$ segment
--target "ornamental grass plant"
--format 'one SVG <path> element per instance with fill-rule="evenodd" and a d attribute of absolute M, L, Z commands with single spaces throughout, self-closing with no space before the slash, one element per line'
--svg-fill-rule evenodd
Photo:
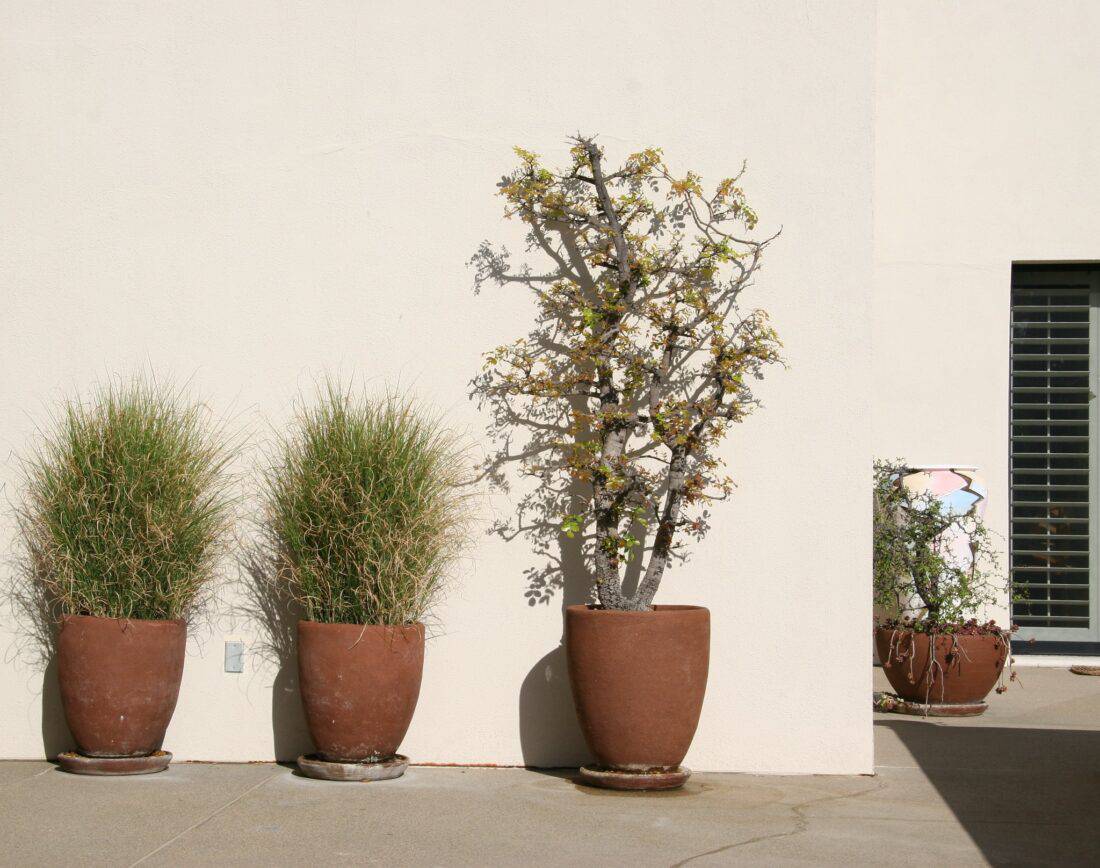
<path fill-rule="evenodd" d="M 37 609 L 39 617 L 55 621 L 64 615 L 156 620 L 188 618 L 207 597 L 230 523 L 232 503 L 226 466 L 233 453 L 204 405 L 190 401 L 181 390 L 140 376 L 98 388 L 88 401 L 68 400 L 43 433 L 43 444 L 24 462 L 25 496 L 18 513 L 26 552 L 23 587 L 15 595 Z"/>
<path fill-rule="evenodd" d="M 463 492 L 465 457 L 453 433 L 441 426 L 438 418 L 395 394 L 374 401 L 331 382 L 320 388 L 312 403 L 300 405 L 291 430 L 264 478 L 267 528 L 277 561 L 277 578 L 310 621 L 372 625 L 402 625 L 422 621 L 439 597 L 452 564 L 466 542 L 469 519 L 468 498 Z"/>

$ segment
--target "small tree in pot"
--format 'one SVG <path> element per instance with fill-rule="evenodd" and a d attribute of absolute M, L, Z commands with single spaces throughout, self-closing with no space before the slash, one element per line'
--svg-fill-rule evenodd
<path fill-rule="evenodd" d="M 569 607 L 565 616 L 571 680 L 582 728 L 600 766 L 583 772 L 592 783 L 628 787 L 674 786 L 687 777 L 679 766 L 694 734 L 705 688 L 710 614 L 703 608 L 652 605 L 669 563 L 683 555 L 686 538 L 700 539 L 709 527 L 707 505 L 731 492 L 716 450 L 725 433 L 757 404 L 750 385 L 779 357 L 780 345 L 764 311 L 739 309 L 739 296 L 751 283 L 770 239 L 744 237 L 758 223 L 739 186 L 741 174 L 723 180 L 709 193 L 694 172 L 674 176 L 657 148 L 631 154 L 619 167 L 607 167 L 602 149 L 589 137 L 574 139 L 569 166 L 557 171 L 544 167 L 533 153 L 517 148 L 520 165 L 500 183 L 508 214 L 526 223 L 529 250 L 544 255 L 549 268 L 512 267 L 507 253 L 485 243 L 474 258 L 478 283 L 522 284 L 533 290 L 538 307 L 537 326 L 525 337 L 488 353 L 485 372 L 475 380 L 475 391 L 493 410 L 495 428 L 506 438 L 508 424 L 524 426 L 531 435 L 521 452 L 523 470 L 540 482 L 534 497 L 545 512 L 558 511 L 561 533 L 582 539 L 597 605 Z M 623 580 L 631 565 L 637 580 Z"/>
<path fill-rule="evenodd" d="M 408 761 L 396 753 L 416 709 L 422 674 L 426 617 L 439 596 L 454 558 L 466 540 L 466 497 L 460 493 L 462 455 L 450 433 L 408 401 L 392 397 L 373 402 L 330 383 L 312 405 L 300 408 L 294 428 L 266 476 L 267 525 L 278 563 L 276 578 L 305 614 L 298 626 L 298 664 L 303 706 L 318 755 L 298 760 L 306 775 L 343 780 L 373 780 L 401 775 Z"/>
<path fill-rule="evenodd" d="M 918 704 L 925 713 L 954 716 L 980 714 L 987 708 L 984 699 L 1000 678 L 1010 654 L 1010 630 L 990 621 L 980 624 L 973 614 L 1007 594 L 1007 581 L 1000 573 L 991 534 L 977 513 L 955 511 L 933 494 L 904 484 L 910 470 L 902 462 L 876 461 L 874 467 L 874 601 L 897 616 L 884 619 L 875 631 L 876 648 L 886 674 L 901 700 Z"/>
<path fill-rule="evenodd" d="M 177 700 L 183 670 L 187 621 L 204 601 L 230 518 L 225 466 L 230 456 L 201 405 L 187 402 L 180 393 L 141 379 L 101 389 L 90 403 L 69 402 L 45 436 L 45 444 L 25 463 L 26 497 L 19 515 L 26 549 L 24 583 L 15 596 L 34 620 L 41 639 L 56 645 L 60 691 L 66 718 L 79 752 L 59 756 L 65 770 L 94 774 L 131 774 L 163 770 L 172 756 L 160 749 Z"/>

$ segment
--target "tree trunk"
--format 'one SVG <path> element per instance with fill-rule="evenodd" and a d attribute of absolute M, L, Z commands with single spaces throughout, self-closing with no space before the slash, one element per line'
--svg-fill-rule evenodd
<path fill-rule="evenodd" d="M 647 568 L 635 599 L 635 609 L 649 609 L 651 605 L 671 556 L 671 546 L 683 501 L 688 456 L 686 447 L 679 447 L 674 450 L 669 467 L 668 488 L 664 507 Z"/>
<path fill-rule="evenodd" d="M 596 550 L 595 554 L 597 594 L 602 607 L 616 609 L 631 609 L 630 602 L 622 595 L 619 556 L 619 519 L 615 506 L 615 498 L 601 478 L 601 472 L 597 471 L 593 483 L 593 505 L 596 527 Z M 605 432 L 600 455 L 601 464 L 613 464 L 617 462 L 625 446 L 627 431 L 615 429 Z M 605 399 L 601 403 L 602 409 L 611 406 L 606 399 L 615 395 L 605 392 Z"/>

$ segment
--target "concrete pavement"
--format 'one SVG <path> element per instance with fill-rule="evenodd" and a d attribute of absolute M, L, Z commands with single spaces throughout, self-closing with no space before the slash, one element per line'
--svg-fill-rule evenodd
<path fill-rule="evenodd" d="M 163 774 L 125 779 L 73 777 L 44 762 L 0 762 L 0 863 L 16 865 L 319 865 L 350 863 L 398 865 L 867 865 L 1100 864 L 1100 678 L 1073 676 L 1063 670 L 1024 670 L 1023 685 L 997 698 L 984 719 L 945 722 L 876 714 L 876 775 L 872 777 L 772 777 L 726 774 L 696 774 L 683 791 L 655 795 L 607 793 L 576 786 L 568 773 L 509 769 L 413 767 L 401 780 L 374 784 L 333 784 L 304 779 L 280 765 L 176 764 Z"/>

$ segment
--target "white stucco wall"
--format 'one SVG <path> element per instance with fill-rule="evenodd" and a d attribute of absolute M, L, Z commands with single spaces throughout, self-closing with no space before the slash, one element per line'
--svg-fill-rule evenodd
<path fill-rule="evenodd" d="M 1097 170 L 1096 143 L 1100 138 L 1099 62 L 1096 55 L 1100 5 L 1085 1 L 1042 5 L 1020 2 L 912 2 L 879 4 L 875 110 L 875 256 L 873 309 L 873 447 L 877 457 L 901 457 L 918 463 L 959 462 L 978 466 L 991 487 L 987 520 L 1004 541 L 1008 532 L 1008 344 L 1012 261 L 1100 261 L 1100 174 Z M 989 613 L 1005 624 L 1008 600 Z"/>
<path fill-rule="evenodd" d="M 869 395 L 873 380 L 870 347 L 873 7 L 868 3 L 643 2 L 591 3 L 283 2 L 7 3 L 0 6 L 0 200 L 5 228 L 0 241 L 0 451 L 5 498 L 14 499 L 14 456 L 25 450 L 46 407 L 102 377 L 143 368 L 182 377 L 259 442 L 286 418 L 295 392 L 325 370 L 408 387 L 478 437 L 485 421 L 465 396 L 483 351 L 526 330 L 532 310 L 524 297 L 496 291 L 474 298 L 465 262 L 482 239 L 516 239 L 493 193 L 517 143 L 552 156 L 578 130 L 598 133 L 613 157 L 649 143 L 663 146 L 671 162 L 715 180 L 749 158 L 746 186 L 766 228 L 785 227 L 749 301 L 768 307 L 787 345 L 790 370 L 775 372 L 760 390 L 768 406 L 733 435 L 726 452 L 739 487 L 732 502 L 716 508 L 713 532 L 690 565 L 668 576 L 658 601 L 705 603 L 714 613 L 711 676 L 702 720 L 687 764 L 696 769 L 786 773 L 863 773 L 871 770 L 869 595 Z M 533 561 L 524 543 L 480 536 L 439 616 L 439 634 L 429 645 L 421 702 L 403 750 L 417 762 L 571 764 L 583 759 L 560 650 L 561 596 L 546 606 L 526 606 L 522 570 Z M 244 675 L 222 673 L 222 642 L 231 636 L 258 645 L 257 625 L 233 615 L 234 591 L 227 585 L 220 608 L 194 630 L 178 707 L 165 744 L 179 759 L 262 760 L 307 748 L 284 676 L 252 652 Z M 15 653 L 17 625 L 5 614 L 0 632 L 0 757 L 34 757 L 66 745 L 56 697 Z M 999 453 L 950 442 L 984 465 Z M 885 235 L 878 248 L 888 260 L 900 244 Z M 6 514 L 0 535 L 7 547 L 15 532 Z M 894 447 L 884 420 L 877 441 Z M 496 496 L 485 514 L 510 508 Z"/>

